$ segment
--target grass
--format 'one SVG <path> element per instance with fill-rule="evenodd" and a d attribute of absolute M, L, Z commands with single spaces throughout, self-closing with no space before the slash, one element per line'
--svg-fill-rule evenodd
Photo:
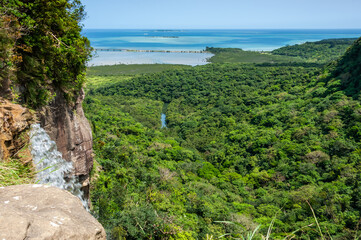
<path fill-rule="evenodd" d="M 133 78 L 130 76 L 123 76 L 119 75 L 121 76 L 89 76 L 87 77 L 86 86 L 86 90 L 94 89 L 103 86 L 101 85 L 106 85 L 114 83 L 116 83 L 129 80 Z"/>
<path fill-rule="evenodd" d="M 12 158 L 5 160 L 0 159 L 0 187 L 3 187 L 11 185 L 29 184 L 34 183 L 35 175 L 34 169 L 32 163 L 32 158 L 29 147 L 28 143 L 29 137 L 26 131 L 20 137 L 24 144 L 22 148 L 12 156 Z"/>
<path fill-rule="evenodd" d="M 182 65 L 164 64 L 133 64 L 129 65 L 121 64 L 119 65 L 95 66 L 87 68 L 87 74 L 86 89 L 87 91 L 93 89 L 100 87 L 100 86 L 130 80 L 135 76 L 139 74 L 155 73 L 170 70 L 185 68 L 191 68 L 191 66 Z"/>
<path fill-rule="evenodd" d="M 11 159 L 8 161 L 4 162 L 0 162 L 0 186 L 3 187 L 11 185 L 29 184 L 34 182 L 34 176 L 31 164 L 25 164 L 20 161 L 21 160 L 15 159 Z"/>
<path fill-rule="evenodd" d="M 184 68 L 190 68 L 191 66 L 182 65 L 166 64 L 129 64 L 131 65 L 119 64 L 121 65 L 116 65 L 98 66 L 88 67 L 87 71 L 87 75 L 88 77 L 97 76 L 111 76 L 128 75 L 132 75 L 161 72 L 168 70 Z"/>

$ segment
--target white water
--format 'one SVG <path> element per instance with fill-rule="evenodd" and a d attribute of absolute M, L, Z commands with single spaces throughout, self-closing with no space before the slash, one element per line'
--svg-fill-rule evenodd
<path fill-rule="evenodd" d="M 82 202 L 85 208 L 88 210 L 88 205 L 87 201 L 83 197 L 83 193 L 81 190 L 82 185 L 79 183 L 79 179 L 73 174 L 73 166 L 71 162 L 67 162 L 62 158 L 62 154 L 57 150 L 56 143 L 50 139 L 49 135 L 47 134 L 45 130 L 41 128 L 39 124 L 32 124 L 30 132 L 30 145 L 34 163 L 36 167 L 36 171 L 37 183 L 41 184 L 45 184 L 53 186 L 70 191 L 74 195 L 78 197 Z"/>

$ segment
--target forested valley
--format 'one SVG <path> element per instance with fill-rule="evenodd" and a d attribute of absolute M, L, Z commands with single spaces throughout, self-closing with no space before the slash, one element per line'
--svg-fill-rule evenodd
<path fill-rule="evenodd" d="M 254 232 L 253 239 L 358 239 L 360 235 L 361 203 L 361 106 L 360 102 L 361 60 L 361 39 L 354 40 L 330 40 L 285 47 L 266 54 L 228 49 L 213 49 L 215 55 L 213 63 L 195 67 L 175 65 L 126 65 L 95 67 L 88 68 L 86 94 L 84 109 L 92 127 L 96 162 L 92 174 L 93 188 L 91 194 L 94 214 L 107 230 L 111 239 L 241 239 Z M 222 62 L 222 54 L 226 53 L 236 56 L 233 62 Z M 161 128 L 161 113 L 166 114 L 167 127 Z M 251 56 L 253 60 L 244 60 L 243 55 Z"/>

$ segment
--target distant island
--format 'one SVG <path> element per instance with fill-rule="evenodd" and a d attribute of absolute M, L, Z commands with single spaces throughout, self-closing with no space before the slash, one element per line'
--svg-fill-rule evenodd
<path fill-rule="evenodd" d="M 181 32 L 181 30 L 154 30 L 154 32 Z"/>
<path fill-rule="evenodd" d="M 177 36 L 150 36 L 148 37 L 155 38 L 180 38 Z"/>

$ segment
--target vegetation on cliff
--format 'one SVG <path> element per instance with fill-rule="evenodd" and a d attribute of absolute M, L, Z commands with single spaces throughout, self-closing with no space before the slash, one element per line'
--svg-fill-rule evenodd
<path fill-rule="evenodd" d="M 0 186 L 4 186 L 16 184 L 21 184 L 33 182 L 33 178 L 34 172 L 32 168 L 31 155 L 30 151 L 28 147 L 29 137 L 27 133 L 30 126 L 34 121 L 34 116 L 31 111 L 17 104 L 11 103 L 11 102 L 0 97 Z"/>
<path fill-rule="evenodd" d="M 359 124 L 360 116 L 359 90 L 360 40 L 357 40 L 341 59 L 323 68 L 307 63 L 291 64 L 287 63 L 269 64 L 213 64 L 134 76 L 106 76 L 99 71 L 97 76 L 89 77 L 96 80 L 96 84 L 90 85 L 85 103 L 85 110 L 94 130 L 94 142 L 97 159 L 103 169 L 95 182 L 92 197 L 95 212 L 114 239 L 205 239 L 210 236 L 237 237 L 261 224 L 260 234 L 266 235 L 268 226 L 276 216 L 271 238 L 280 239 L 294 237 L 298 239 L 321 239 L 309 203 L 313 207 L 322 232 L 333 239 L 350 239 L 358 236 L 361 207 L 359 183 L 361 158 Z M 160 129 L 160 114 L 166 112 L 168 128 Z"/>
<path fill-rule="evenodd" d="M 54 1 L 36 0 L 23 1 L 15 0 L 2 0 L 0 6 L 0 186 L 34 182 L 34 171 L 32 165 L 27 132 L 30 126 L 35 120 L 35 116 L 27 109 L 4 99 L 14 100 L 18 103 L 31 109 L 37 109 L 49 103 L 56 94 L 64 96 L 68 101 L 69 106 L 73 103 L 84 83 L 85 79 L 86 62 L 89 57 L 91 49 L 88 40 L 80 34 L 82 27 L 79 22 L 84 16 L 83 6 L 79 0 L 58 0 Z"/>
<path fill-rule="evenodd" d="M 85 77 L 85 64 L 90 54 L 91 49 L 88 40 L 80 34 L 81 26 L 79 22 L 84 16 L 83 6 L 79 0 L 58 0 L 54 1 L 36 0 L 29 1 L 3 0 L 0 9 L 0 58 L 1 94 L 10 96 L 19 93 L 22 101 L 32 107 L 37 107 L 48 103 L 56 93 L 63 94 L 70 101 L 76 96 L 83 85 Z"/>

